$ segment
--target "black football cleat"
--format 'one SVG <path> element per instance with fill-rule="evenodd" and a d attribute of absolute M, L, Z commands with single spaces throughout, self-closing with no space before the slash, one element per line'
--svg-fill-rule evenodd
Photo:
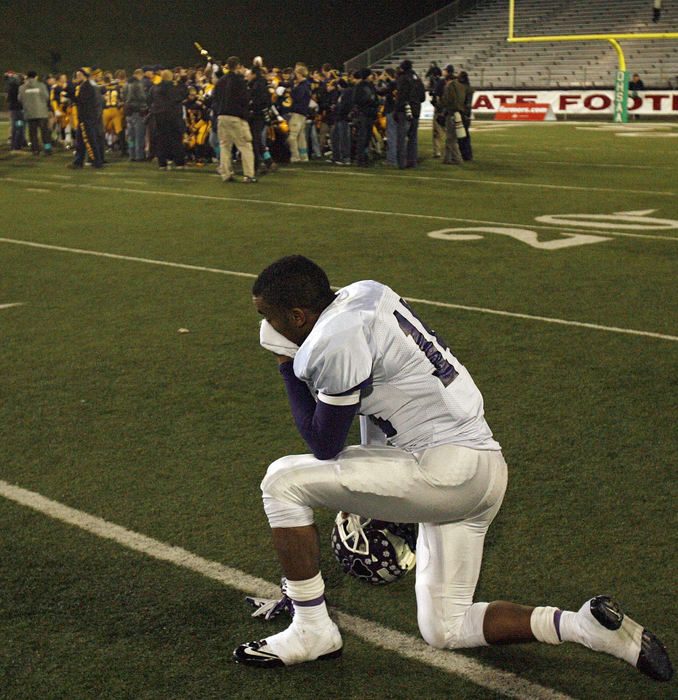
<path fill-rule="evenodd" d="M 626 616 L 619 604 L 606 595 L 599 595 L 592 599 L 579 610 L 582 630 L 586 631 L 586 646 L 598 651 L 603 651 L 625 660 L 635 666 L 640 672 L 657 681 L 669 681 L 673 676 L 673 669 L 666 649 L 662 643 L 654 634 Z"/>
<path fill-rule="evenodd" d="M 653 633 L 643 628 L 641 650 L 636 666 L 639 671 L 644 674 L 655 680 L 665 682 L 671 680 L 674 673 L 668 653 L 664 645 Z"/>
<path fill-rule="evenodd" d="M 235 662 L 238 663 L 260 668 L 271 668 L 284 666 L 284 662 L 275 654 L 269 650 L 265 640 L 260 640 L 246 643 L 241 645 L 234 650 L 233 654 Z"/>
<path fill-rule="evenodd" d="M 341 657 L 343 644 L 340 632 L 334 622 L 330 622 L 327 626 L 319 629 L 306 629 L 293 622 L 287 629 L 282 632 L 262 640 L 245 643 L 235 649 L 233 655 L 236 663 L 262 668 L 271 668 L 291 665 L 307 661 L 333 659 Z"/>

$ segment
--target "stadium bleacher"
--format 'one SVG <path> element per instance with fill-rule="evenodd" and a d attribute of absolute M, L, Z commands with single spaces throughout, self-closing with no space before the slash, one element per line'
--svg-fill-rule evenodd
<path fill-rule="evenodd" d="M 618 64 L 617 53 L 608 41 L 587 41 L 512 43 L 506 41 L 508 30 L 508 0 L 480 0 L 474 7 L 463 12 L 455 19 L 419 37 L 370 65 L 371 69 L 383 69 L 409 58 L 422 76 L 434 60 L 442 67 L 450 63 L 472 75 L 476 86 L 486 88 L 538 88 L 611 87 Z M 515 36 L 628 33 L 678 33 L 678 10 L 664 13 L 660 24 L 653 23 L 651 3 L 643 0 L 557 0 L 545 3 L 541 0 L 516 0 Z M 641 73 L 646 87 L 678 89 L 678 39 L 635 39 L 620 41 L 629 71 Z"/>

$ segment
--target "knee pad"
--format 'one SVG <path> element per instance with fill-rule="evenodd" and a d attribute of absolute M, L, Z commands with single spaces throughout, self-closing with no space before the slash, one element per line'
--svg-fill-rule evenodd
<path fill-rule="evenodd" d="M 261 488 L 264 508 L 271 527 L 298 527 L 312 524 L 314 520 L 312 508 L 302 503 L 298 495 L 294 493 L 295 480 L 292 468 L 295 463 L 295 457 L 284 457 L 274 462 L 270 465 L 264 478 L 261 483 Z"/>
<path fill-rule="evenodd" d="M 310 525 L 314 522 L 313 511 L 311 507 L 286 503 L 264 495 L 263 500 L 264 508 L 271 528 L 294 527 L 300 527 Z"/>
<path fill-rule="evenodd" d="M 488 646 L 483 634 L 483 622 L 488 603 L 474 603 L 458 614 L 444 616 L 418 615 L 419 628 L 423 638 L 430 645 L 436 648 L 456 649 Z"/>
<path fill-rule="evenodd" d="M 429 645 L 435 648 L 442 649 L 446 647 L 446 631 L 442 619 L 440 619 L 418 615 L 418 624 L 420 632 L 425 642 Z"/>

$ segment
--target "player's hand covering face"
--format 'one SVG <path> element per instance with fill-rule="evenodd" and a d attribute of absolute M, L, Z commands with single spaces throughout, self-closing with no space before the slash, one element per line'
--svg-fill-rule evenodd
<path fill-rule="evenodd" d="M 253 297 L 253 302 L 256 309 L 277 332 L 296 345 L 301 345 L 304 339 L 304 334 L 302 330 L 305 321 L 298 316 L 301 310 L 293 309 L 287 310 L 270 304 L 261 297 Z"/>

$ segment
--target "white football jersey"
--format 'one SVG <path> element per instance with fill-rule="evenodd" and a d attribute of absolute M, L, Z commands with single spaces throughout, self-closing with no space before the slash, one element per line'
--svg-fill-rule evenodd
<path fill-rule="evenodd" d="M 367 416 L 381 427 L 393 445 L 411 452 L 444 444 L 455 444 L 479 449 L 500 450 L 484 417 L 482 396 L 468 372 L 437 335 L 420 320 L 404 300 L 388 287 L 375 281 L 360 281 L 341 289 L 333 303 L 323 311 L 309 335 L 300 347 L 294 360 L 294 374 L 306 383 L 320 401 L 332 404 L 351 404 L 359 402 L 359 413 Z"/>

